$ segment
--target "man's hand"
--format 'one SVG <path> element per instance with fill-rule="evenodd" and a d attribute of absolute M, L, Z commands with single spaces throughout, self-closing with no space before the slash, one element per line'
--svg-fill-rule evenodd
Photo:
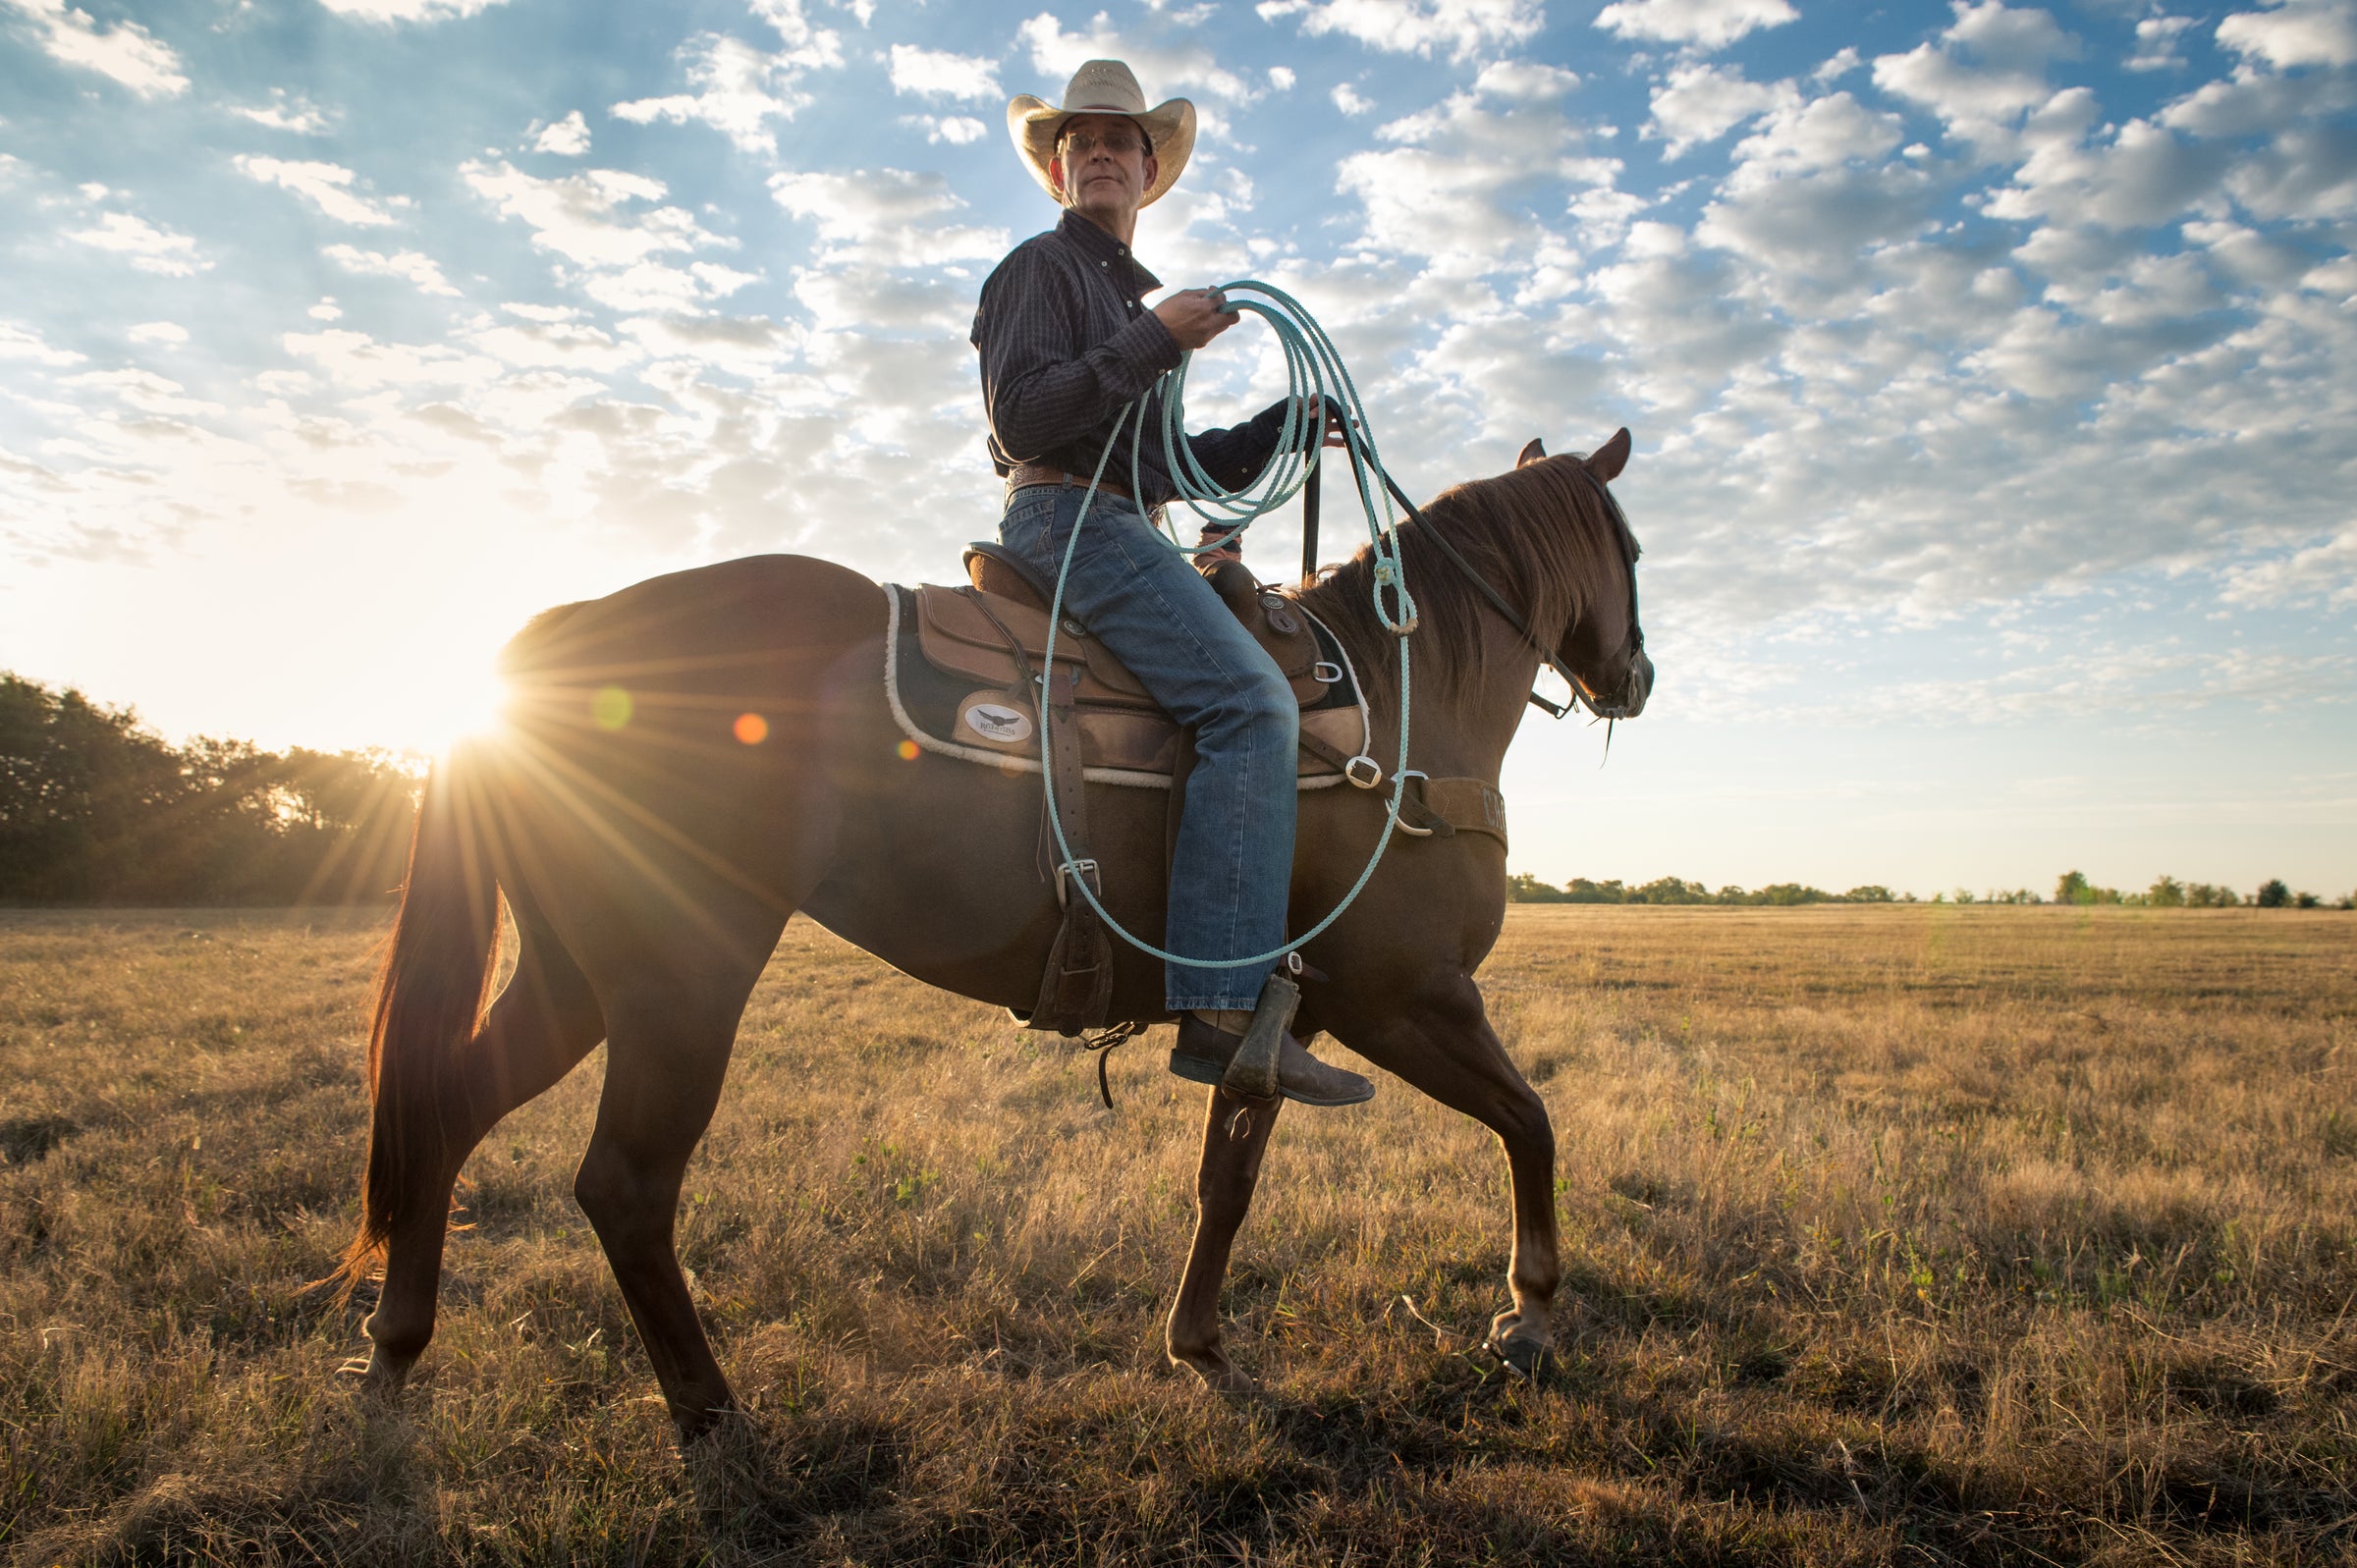
<path fill-rule="evenodd" d="M 1240 319 L 1240 313 L 1225 308 L 1225 301 L 1215 289 L 1185 290 L 1167 297 L 1154 306 L 1154 312 L 1182 351 L 1191 351 L 1200 349 Z"/>
<path fill-rule="evenodd" d="M 1325 420 L 1323 447 L 1337 449 L 1345 447 L 1349 440 L 1343 404 L 1331 397 L 1323 398 Z M 1305 434 L 1318 430 L 1319 399 L 1314 397 L 1299 397 L 1292 400 Z"/>

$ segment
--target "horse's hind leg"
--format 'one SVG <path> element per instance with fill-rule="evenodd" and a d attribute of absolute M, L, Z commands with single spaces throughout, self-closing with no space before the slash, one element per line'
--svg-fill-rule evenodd
<path fill-rule="evenodd" d="M 407 1170 L 413 1189 L 400 1207 L 405 1217 L 389 1235 L 379 1303 L 363 1326 L 374 1344 L 365 1376 L 369 1386 L 386 1391 L 398 1388 L 433 1334 L 443 1249 L 453 1186 L 468 1153 L 504 1115 L 555 1084 L 594 1047 L 605 1031 L 600 1011 L 580 969 L 553 937 L 521 920 L 518 967 L 477 1032 L 453 1061 L 459 1072 L 440 1096 L 445 1132 L 440 1160 L 416 1160 Z"/>
<path fill-rule="evenodd" d="M 1515 1224 L 1509 1278 L 1514 1307 L 1493 1319 L 1488 1346 L 1519 1371 L 1529 1373 L 1551 1346 L 1553 1302 L 1562 1278 L 1554 1190 L 1555 1139 L 1549 1114 L 1489 1025 L 1478 987 L 1468 978 L 1454 975 L 1394 1015 L 1333 1026 L 1344 1043 L 1440 1102 L 1480 1121 L 1499 1136 L 1509 1165 Z"/>
<path fill-rule="evenodd" d="M 647 977 L 629 982 L 607 998 L 608 1068 L 594 1134 L 576 1175 L 576 1194 L 603 1246 L 684 1441 L 699 1435 L 736 1402 L 705 1336 L 677 1259 L 674 1236 L 677 1206 L 686 1164 L 717 1105 L 741 1011 L 761 967 L 757 961 L 746 973 L 728 977 Z"/>
<path fill-rule="evenodd" d="M 1190 1367 L 1217 1392 L 1251 1392 L 1253 1380 L 1233 1365 L 1223 1348 L 1218 1306 L 1235 1236 L 1248 1210 L 1283 1099 L 1248 1103 L 1214 1087 L 1209 1093 L 1204 1140 L 1197 1180 L 1198 1220 L 1183 1277 L 1166 1328 L 1167 1353 L 1173 1362 Z M 1231 1138 L 1231 1120 L 1248 1105 L 1249 1125 Z"/>

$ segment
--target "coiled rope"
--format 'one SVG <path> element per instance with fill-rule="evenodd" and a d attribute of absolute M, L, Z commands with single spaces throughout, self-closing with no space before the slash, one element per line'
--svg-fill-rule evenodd
<path fill-rule="evenodd" d="M 1392 839 L 1403 802 L 1408 756 L 1411 684 L 1408 637 L 1418 626 L 1416 606 L 1406 584 L 1391 493 L 1358 392 L 1330 337 L 1295 299 L 1274 286 L 1246 279 L 1218 288 L 1231 309 L 1263 317 L 1276 333 L 1287 364 L 1288 399 L 1276 456 L 1242 490 L 1228 491 L 1200 467 L 1184 438 L 1183 394 L 1191 351 L 1147 395 L 1124 407 L 1089 483 L 1059 567 L 1040 679 L 1053 680 L 1055 650 L 1069 571 L 1107 461 L 1124 427 L 1131 436 L 1131 496 L 1144 495 L 1137 455 L 1154 390 L 1162 394 L 1161 433 L 1167 466 L 1181 502 L 1220 530 L 1193 546 L 1181 542 L 1165 519 L 1160 537 L 1172 549 L 1190 555 L 1223 550 L 1256 520 L 1292 500 L 1321 457 L 1330 406 L 1340 406 L 1350 438 L 1345 447 L 1368 526 L 1373 572 L 1371 595 L 1376 618 L 1398 640 L 1399 663 L 1398 746 L 1384 829 L 1362 872 L 1335 908 L 1302 935 L 1266 952 L 1235 958 L 1202 958 L 1173 953 L 1126 931 L 1079 874 L 1064 878 L 1122 941 L 1151 957 L 1191 967 L 1236 968 L 1277 962 L 1329 930 L 1368 885 Z M 1064 868 L 1076 862 L 1056 804 L 1050 726 L 1039 725 L 1047 814 Z M 1264 296 L 1267 300 L 1233 297 L 1241 290 Z M 1042 685 L 1042 711 L 1053 695 Z"/>

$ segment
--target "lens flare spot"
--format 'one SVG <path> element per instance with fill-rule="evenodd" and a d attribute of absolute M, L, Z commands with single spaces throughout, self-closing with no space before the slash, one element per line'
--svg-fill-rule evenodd
<path fill-rule="evenodd" d="M 896 748 L 899 756 L 904 760 L 913 761 L 919 756 L 919 748 L 913 740 L 903 739 Z"/>
<path fill-rule="evenodd" d="M 609 730 L 619 730 L 630 723 L 635 708 L 630 693 L 619 686 L 610 685 L 600 688 L 594 695 L 591 702 L 591 716 L 599 728 Z"/>
<path fill-rule="evenodd" d="M 763 715 L 748 711 L 738 716 L 733 725 L 733 732 L 739 741 L 747 746 L 758 745 L 768 737 L 769 726 Z"/>

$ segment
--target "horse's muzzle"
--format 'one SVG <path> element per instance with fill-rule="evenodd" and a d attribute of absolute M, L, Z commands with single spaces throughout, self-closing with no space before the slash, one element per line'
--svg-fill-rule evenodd
<path fill-rule="evenodd" d="M 1586 704 L 1597 717 L 1615 720 L 1639 716 L 1646 705 L 1653 681 L 1654 668 L 1649 656 L 1640 647 L 1631 661 L 1624 680 L 1618 692 L 1609 697 L 1598 695 L 1586 697 Z"/>

